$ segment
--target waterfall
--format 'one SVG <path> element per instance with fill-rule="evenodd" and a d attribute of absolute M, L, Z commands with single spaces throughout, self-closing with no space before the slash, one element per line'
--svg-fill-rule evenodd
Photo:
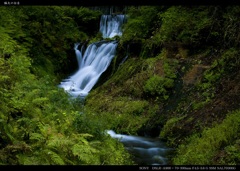
<path fill-rule="evenodd" d="M 122 32 L 121 27 L 123 23 L 124 23 L 126 19 L 125 15 L 103 15 L 101 16 L 100 29 L 101 34 L 102 32 L 103 38 L 111 38 L 115 36 L 121 36 L 122 34 Z"/>
<path fill-rule="evenodd" d="M 58 87 L 64 88 L 64 90 L 74 97 L 85 97 L 94 86 L 97 82 L 102 73 L 107 69 L 111 62 L 114 57 L 116 51 L 117 45 L 117 41 L 106 41 L 102 40 L 104 41 L 97 42 L 90 44 L 83 53 L 83 45 L 80 51 L 78 47 L 80 44 L 75 42 L 74 48 L 78 64 L 78 71 L 68 78 L 63 80 Z M 101 32 L 104 38 L 111 38 L 115 36 L 121 36 L 122 34 L 121 26 L 125 21 L 125 15 L 102 15 L 100 22 L 100 27 L 99 31 Z"/>
<path fill-rule="evenodd" d="M 75 43 L 74 48 L 78 64 L 78 68 L 77 72 L 61 82 L 59 86 L 69 93 L 72 97 L 80 97 L 85 98 L 97 82 L 102 73 L 107 69 L 115 55 L 116 49 L 118 44 L 116 40 L 110 41 L 103 40 L 90 44 L 85 51 L 85 46 L 79 47 L 81 43 Z M 117 134 L 112 130 L 106 132 L 113 138 L 115 138 L 122 142 L 127 150 L 135 156 L 134 158 L 136 162 L 140 164 L 157 165 L 162 165 L 167 163 L 167 159 L 162 156 L 165 156 L 168 150 L 159 140 L 144 137 L 125 135 Z M 102 38 L 112 38 L 115 36 L 121 36 L 122 34 L 121 26 L 125 21 L 125 15 L 102 15 L 100 23 L 100 28 L 99 30 L 102 34 Z M 126 57 L 122 60 L 121 65 L 128 57 L 128 47 Z"/>
<path fill-rule="evenodd" d="M 79 68 L 80 67 L 82 60 L 82 54 L 78 49 L 79 43 L 75 43 L 74 48 L 76 55 L 78 63 Z"/>
<path fill-rule="evenodd" d="M 67 91 L 73 96 L 76 97 L 80 95 L 81 96 L 86 96 L 96 83 L 101 74 L 106 70 L 115 54 L 117 43 L 116 41 L 111 41 L 113 42 L 103 43 L 97 47 L 97 43 L 99 43 L 100 42 L 90 44 L 87 48 L 82 58 L 81 52 L 77 49 L 75 49 L 75 50 L 77 57 L 79 69 L 78 71 L 67 79 L 65 79 L 62 83 L 61 81 L 60 87 L 64 88 Z M 79 46 L 75 43 L 75 47 Z"/>

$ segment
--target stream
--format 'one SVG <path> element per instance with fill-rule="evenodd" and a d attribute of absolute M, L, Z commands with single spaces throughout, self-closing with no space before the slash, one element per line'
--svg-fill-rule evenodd
<path fill-rule="evenodd" d="M 166 156 L 171 149 L 166 147 L 164 143 L 162 142 L 157 138 L 151 138 L 139 136 L 117 134 L 112 130 L 108 130 L 107 133 L 113 138 L 117 139 L 122 143 L 123 143 L 125 147 L 129 152 L 129 153 L 133 155 L 133 160 L 139 165 L 166 165 L 168 162 Z"/>
<path fill-rule="evenodd" d="M 98 80 L 101 75 L 107 68 L 110 64 L 115 55 L 117 46 L 118 44 L 116 40 L 111 41 L 107 41 L 103 40 L 103 41 L 96 42 L 91 44 L 84 50 L 84 48 L 79 48 L 80 43 L 76 43 L 74 47 L 78 63 L 78 71 L 72 75 L 62 81 L 59 86 L 67 92 L 73 97 L 78 97 L 82 98 L 86 97 Z M 155 138 L 151 138 L 136 136 L 117 134 L 112 130 L 108 130 L 107 133 L 113 138 L 118 139 L 133 156 L 135 163 L 142 165 L 167 165 L 167 160 L 166 156 L 169 149 L 159 139 Z M 100 23 L 100 30 L 99 30 L 102 34 L 103 38 L 112 38 L 115 36 L 121 36 L 122 34 L 121 26 L 126 20 L 125 15 L 102 15 Z"/>

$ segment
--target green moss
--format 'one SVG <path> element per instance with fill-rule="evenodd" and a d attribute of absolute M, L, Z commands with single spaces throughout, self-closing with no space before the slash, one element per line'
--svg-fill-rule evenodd
<path fill-rule="evenodd" d="M 101 101 L 96 101 L 98 100 L 92 98 L 88 100 L 86 104 L 86 108 L 91 112 L 89 113 L 96 113 L 96 116 L 91 116 L 96 119 L 97 119 L 100 124 L 101 122 L 105 123 L 106 129 L 113 129 L 113 127 L 115 131 L 128 133 L 132 134 L 136 134 L 136 132 L 146 121 L 151 115 L 151 107 L 147 101 L 143 100 L 136 100 L 126 97 L 116 97 L 114 98 L 110 96 L 103 95 L 103 97 Z M 98 96 L 98 98 L 102 98 L 100 97 Z"/>
<path fill-rule="evenodd" d="M 221 148 L 223 148 L 231 144 L 235 139 L 239 137 L 240 123 L 240 111 L 236 111 L 228 114 L 228 116 L 223 121 L 221 124 L 216 124 L 213 128 L 205 129 L 204 130 L 201 134 L 196 134 L 189 137 L 188 142 L 187 144 L 183 144 L 179 146 L 177 150 L 177 154 L 174 158 L 173 160 L 174 164 L 178 165 L 185 164 L 191 164 L 205 165 L 212 164 L 213 162 L 213 158 Z M 225 163 L 228 164 L 232 164 L 230 163 Z M 227 147 L 230 148 L 232 147 Z"/>
<path fill-rule="evenodd" d="M 224 156 L 221 156 L 220 160 L 218 161 L 216 161 L 223 165 L 238 165 L 240 161 L 240 141 L 239 139 L 235 141 L 236 142 L 224 148 Z"/>
<path fill-rule="evenodd" d="M 112 75 L 111 79 L 110 79 L 105 83 L 108 84 L 108 85 L 112 83 L 117 84 L 119 83 L 120 84 L 122 83 L 133 76 L 135 73 L 139 71 L 143 63 L 143 60 L 138 59 L 134 58 L 131 58 L 124 62 L 124 65 L 120 65 L 115 74 L 113 75 Z M 127 75 L 125 74 L 128 73 Z"/>
<path fill-rule="evenodd" d="M 168 88 L 172 88 L 173 86 L 174 80 L 167 78 L 162 77 L 155 75 L 151 77 L 146 81 L 146 83 L 144 87 L 144 92 L 148 94 L 149 93 L 150 95 L 163 96 L 163 97 L 165 100 L 168 99 L 169 95 L 168 97 L 167 90 Z"/>
<path fill-rule="evenodd" d="M 181 117 L 174 117 L 168 120 L 167 121 L 163 127 L 160 133 L 160 138 L 167 140 L 167 141 L 170 146 L 174 146 L 175 143 L 174 142 L 175 139 L 173 137 L 175 136 L 172 136 L 173 127 L 180 122 L 182 122 L 182 120 L 187 116 L 185 115 Z"/>
<path fill-rule="evenodd" d="M 204 72 L 202 80 L 196 86 L 200 95 L 201 99 L 201 101 L 197 101 L 193 102 L 193 109 L 195 110 L 200 109 L 210 102 L 215 96 L 216 94 L 216 88 L 221 80 L 222 79 L 232 72 L 234 72 L 237 70 L 239 62 L 237 59 L 238 53 L 239 53 L 234 47 L 223 52 L 220 57 L 216 59 L 212 62 L 211 67 Z"/>

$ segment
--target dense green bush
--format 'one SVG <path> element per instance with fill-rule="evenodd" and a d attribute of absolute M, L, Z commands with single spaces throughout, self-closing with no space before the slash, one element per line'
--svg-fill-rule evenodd
<path fill-rule="evenodd" d="M 143 38 L 143 40 L 148 37 L 149 34 L 151 34 L 152 28 L 152 23 L 153 23 L 157 13 L 157 7 L 153 6 L 141 6 L 137 8 L 135 7 L 130 7 L 128 10 L 127 14 L 128 16 L 128 20 L 126 24 L 124 25 L 123 30 L 123 35 L 121 39 L 121 41 L 125 42 L 136 41 L 141 41 Z"/>
<path fill-rule="evenodd" d="M 173 86 L 174 80 L 169 78 L 165 78 L 160 76 L 155 75 L 151 77 L 147 80 L 147 81 L 144 87 L 144 91 L 149 94 L 152 95 L 159 96 L 163 96 L 164 99 L 168 99 L 168 94 L 167 89 L 172 88 Z"/>
<path fill-rule="evenodd" d="M 149 79 L 145 81 L 145 84 L 143 88 L 146 95 L 154 96 L 158 96 L 162 97 L 166 100 L 168 99 L 171 92 L 171 90 L 174 86 L 174 81 L 176 78 L 175 69 L 176 71 L 177 61 L 172 60 L 168 59 L 162 59 L 163 55 L 164 57 L 164 52 L 163 52 L 157 57 L 160 58 L 163 64 L 161 70 L 163 71 L 162 75 L 160 75 L 154 74 L 154 75 L 149 77 Z M 149 60 L 151 59 L 150 57 Z"/>
<path fill-rule="evenodd" d="M 192 7 L 190 8 L 182 6 L 173 6 L 169 8 L 164 12 L 159 14 L 159 16 L 162 22 L 161 26 L 155 36 L 158 38 L 160 42 L 179 41 L 186 44 L 191 43 L 199 43 L 199 40 L 203 38 L 202 37 L 203 35 L 199 33 L 204 29 L 206 30 L 210 27 L 211 21 L 209 17 L 208 16 L 208 8 L 204 7 Z"/>
<path fill-rule="evenodd" d="M 35 67 L 33 71 L 36 75 L 42 76 L 46 74 L 52 74 L 61 76 L 61 73 L 68 74 L 74 71 L 74 65 L 77 69 L 77 65 L 75 62 L 75 55 L 73 49 L 74 43 L 79 42 L 84 42 L 94 36 L 98 32 L 99 28 L 98 24 L 100 15 L 101 13 L 98 11 L 93 11 L 83 7 L 77 7 L 57 6 L 47 7 L 41 6 L 35 7 L 34 6 L 28 7 L 22 7 L 17 10 L 22 11 L 24 17 L 22 17 L 22 30 L 26 36 L 18 41 L 28 46 L 30 50 L 29 52 L 32 59 Z"/>

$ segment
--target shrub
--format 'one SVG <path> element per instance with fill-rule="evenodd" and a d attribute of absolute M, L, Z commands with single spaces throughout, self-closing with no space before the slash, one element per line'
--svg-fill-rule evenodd
<path fill-rule="evenodd" d="M 157 39 L 164 43 L 164 42 L 177 41 L 185 43 L 200 43 L 198 42 L 201 37 L 200 31 L 209 27 L 211 23 L 210 21 L 211 21 L 209 17 L 208 16 L 208 12 L 207 8 L 203 7 L 191 8 L 179 6 L 173 6 L 169 8 L 164 12 L 158 14 L 162 22 L 161 26 L 158 32 L 156 32 L 155 39 Z"/>
<path fill-rule="evenodd" d="M 146 83 L 144 87 L 144 92 L 150 95 L 155 96 L 163 96 L 164 99 L 168 99 L 168 92 L 167 90 L 173 87 L 174 83 L 174 80 L 170 78 L 167 78 L 156 75 L 155 75 L 151 77 L 146 81 Z"/>

